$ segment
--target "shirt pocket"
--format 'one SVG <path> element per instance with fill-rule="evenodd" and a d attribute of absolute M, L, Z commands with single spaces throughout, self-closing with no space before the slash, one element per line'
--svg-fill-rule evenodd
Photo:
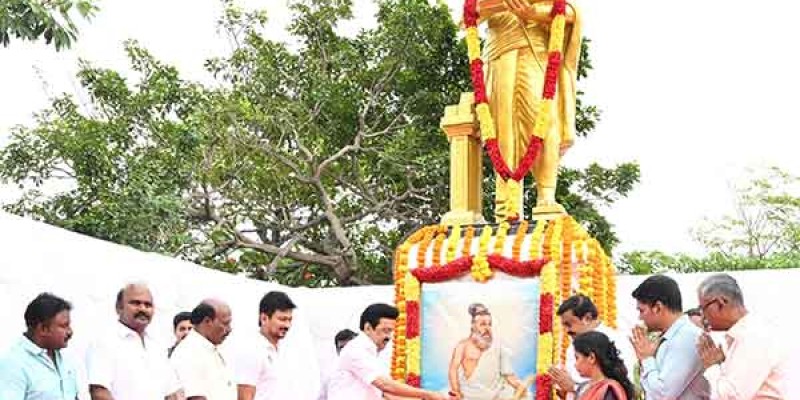
<path fill-rule="evenodd" d="M 26 396 L 27 400 L 74 400 L 77 395 L 77 384 L 65 375 L 63 380 L 56 377 L 42 377 L 31 382 L 31 386 Z"/>

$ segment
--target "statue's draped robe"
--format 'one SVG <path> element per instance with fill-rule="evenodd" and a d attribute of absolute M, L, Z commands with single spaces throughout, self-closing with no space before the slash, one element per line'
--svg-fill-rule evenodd
<path fill-rule="evenodd" d="M 489 34 L 485 46 L 487 89 L 491 111 L 494 118 L 499 149 L 509 167 L 513 170 L 523 157 L 534 130 L 538 105 L 541 100 L 544 80 L 548 59 L 549 23 L 529 23 L 525 29 L 515 13 L 504 11 L 485 18 Z M 550 118 L 552 122 L 545 138 L 545 146 L 534 164 L 533 171 L 537 186 L 555 189 L 558 169 L 559 149 L 562 143 L 573 143 L 575 135 L 576 94 L 577 67 L 581 48 L 580 16 L 576 8 L 567 7 L 574 13 L 574 23 L 567 23 L 562 67 L 559 74 L 558 85 Z M 498 177 L 496 185 L 496 216 L 502 219 L 505 214 L 506 184 Z M 522 30 L 527 29 L 530 44 Z"/>

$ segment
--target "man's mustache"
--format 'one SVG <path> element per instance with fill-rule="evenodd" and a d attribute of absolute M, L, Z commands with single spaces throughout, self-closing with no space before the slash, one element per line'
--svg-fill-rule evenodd
<path fill-rule="evenodd" d="M 139 312 L 134 315 L 134 318 L 138 318 L 143 317 L 149 320 L 150 318 L 150 316 L 144 312 Z"/>

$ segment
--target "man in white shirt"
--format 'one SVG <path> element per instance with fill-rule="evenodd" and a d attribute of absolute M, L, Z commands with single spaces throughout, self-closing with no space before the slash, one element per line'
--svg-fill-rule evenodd
<path fill-rule="evenodd" d="M 698 340 L 697 347 L 705 369 L 717 369 L 716 383 L 711 392 L 711 400 L 780 400 L 788 398 L 787 393 L 786 348 L 781 348 L 782 342 L 775 339 L 775 334 L 770 325 L 750 314 L 744 305 L 743 294 L 735 279 L 727 274 L 715 274 L 705 279 L 698 289 L 699 304 L 712 331 L 725 331 L 725 349 L 716 345 L 706 332 Z"/>
<path fill-rule="evenodd" d="M 231 332 L 232 313 L 228 305 L 221 301 L 212 299 L 207 299 L 200 303 L 192 312 L 192 319 L 193 329 L 175 349 L 170 360 L 173 365 L 184 390 L 187 400 L 236 400 L 238 395 L 233 374 L 226 361 L 217 348 Z"/>
<path fill-rule="evenodd" d="M 284 292 L 272 291 L 263 296 L 259 305 L 259 334 L 256 342 L 246 347 L 242 347 L 236 356 L 234 368 L 238 391 L 238 400 L 277 400 L 289 398 L 281 388 L 281 380 L 280 376 L 281 368 L 278 355 L 279 341 L 285 338 L 292 324 L 292 314 L 296 306 Z"/>
<path fill-rule="evenodd" d="M 87 357 L 87 371 L 91 400 L 130 400 L 157 399 L 178 400 L 180 385 L 168 362 L 167 355 L 164 351 L 164 346 L 154 341 L 147 331 L 155 310 L 152 294 L 145 284 L 128 284 L 117 293 L 116 308 L 119 319 L 112 330 L 96 340 L 89 350 Z"/>
<path fill-rule="evenodd" d="M 329 400 L 378 400 L 385 399 L 412 398 L 428 400 L 447 400 L 449 396 L 417 388 L 393 380 L 389 375 L 386 367 L 382 365 L 377 354 L 386 347 L 394 331 L 398 312 L 395 307 L 381 303 L 368 306 L 361 315 L 360 322 L 361 333 L 352 340 L 342 349 L 338 362 L 338 366 L 329 383 L 327 396 Z"/>
<path fill-rule="evenodd" d="M 621 335 L 615 330 L 603 324 L 598 318 L 599 314 L 597 308 L 588 296 L 582 295 L 575 295 L 562 302 L 557 311 L 559 317 L 566 333 L 572 338 L 579 334 L 591 331 L 595 331 L 603 333 L 613 342 L 620 353 L 620 357 L 625 364 L 630 379 L 632 375 L 636 357 L 629 340 Z M 573 346 L 569 346 L 566 355 L 566 369 L 554 368 L 551 373 L 560 388 L 568 392 L 574 389 L 575 385 L 589 380 L 580 376 L 575 366 L 575 352 Z"/>

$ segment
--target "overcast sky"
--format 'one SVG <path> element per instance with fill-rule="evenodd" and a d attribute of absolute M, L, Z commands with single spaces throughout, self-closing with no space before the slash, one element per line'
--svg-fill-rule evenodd
<path fill-rule="evenodd" d="M 592 56 L 595 69 L 583 84 L 589 100 L 603 109 L 603 119 L 590 139 L 577 142 L 564 163 L 580 167 L 594 160 L 608 166 L 619 162 L 638 161 L 642 169 L 642 181 L 631 195 L 606 211 L 623 241 L 620 250 L 653 249 L 696 252 L 700 249 L 687 234 L 704 216 L 715 217 L 732 209 L 730 183 L 743 175 L 746 168 L 775 165 L 800 175 L 800 159 L 797 155 L 796 93 L 800 92 L 797 57 L 792 53 L 800 28 L 794 16 L 800 7 L 790 0 L 778 0 L 762 4 L 728 0 L 676 1 L 582 0 L 586 35 L 592 39 Z M 32 113 L 46 106 L 48 97 L 64 92 L 77 93 L 74 77 L 78 56 L 101 66 L 122 69 L 128 68 L 121 41 L 135 37 L 159 59 L 178 66 L 185 78 L 209 82 L 202 66 L 205 59 L 229 50 L 226 40 L 217 34 L 215 21 L 222 9 L 216 0 L 104 0 L 97 18 L 83 28 L 80 40 L 72 51 L 57 53 L 45 45 L 16 43 L 0 52 L 0 146 L 6 141 L 9 126 L 30 123 Z M 282 29 L 291 18 L 284 0 L 242 1 L 244 5 L 268 9 L 271 37 L 289 40 Z M 341 28 L 351 33 L 373 23 L 374 6 L 367 0 L 356 0 L 356 19 Z M 16 190 L 0 187 L 0 201 L 14 197 Z M 461 1 L 447 0 L 452 9 L 459 10 Z"/>

